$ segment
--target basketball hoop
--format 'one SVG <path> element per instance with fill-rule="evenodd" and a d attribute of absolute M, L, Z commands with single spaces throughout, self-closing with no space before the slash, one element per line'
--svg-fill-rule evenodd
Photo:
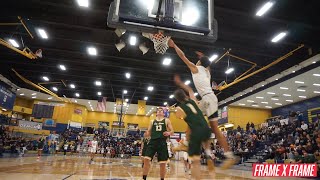
<path fill-rule="evenodd" d="M 152 42 L 153 40 L 154 46 L 154 50 L 155 48 L 156 53 L 163 54 L 168 50 L 166 49 L 170 49 L 169 48 L 168 42 L 171 37 L 163 35 L 163 34 L 164 33 L 160 32 L 156 34 L 144 33 L 142 33 L 143 36 L 149 38 Z"/>

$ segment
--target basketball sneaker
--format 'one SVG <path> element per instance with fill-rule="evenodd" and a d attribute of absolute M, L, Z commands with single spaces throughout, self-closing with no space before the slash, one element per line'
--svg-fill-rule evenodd
<path fill-rule="evenodd" d="M 225 170 L 230 168 L 234 165 L 239 162 L 240 158 L 238 156 L 234 156 L 232 157 L 227 157 L 226 161 L 225 159 L 224 161 L 220 167 L 222 170 Z"/>

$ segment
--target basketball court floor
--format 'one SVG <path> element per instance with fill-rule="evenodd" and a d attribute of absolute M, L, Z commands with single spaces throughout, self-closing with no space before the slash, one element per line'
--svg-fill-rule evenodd
<path fill-rule="evenodd" d="M 109 159 L 100 157 L 96 159 L 94 163 L 89 164 L 89 158 L 85 157 L 69 156 L 65 157 L 61 156 L 47 156 L 40 159 L 34 157 L 12 158 L 0 158 L 0 179 L 3 180 L 30 180 L 35 180 L 39 179 L 50 180 L 54 180 L 58 179 L 63 180 L 68 180 L 107 179 L 126 179 L 130 180 L 135 179 L 141 179 L 142 173 L 141 162 L 138 158 L 126 159 Z M 218 168 L 215 169 L 215 172 L 209 172 L 204 165 L 201 168 L 201 179 L 220 179 L 231 180 L 235 179 L 239 180 L 250 179 L 259 179 L 252 177 L 252 172 L 250 171 L 237 170 L 233 169 L 223 171 Z M 176 180 L 177 179 L 189 179 L 189 176 L 184 171 L 183 163 L 179 161 L 172 161 L 170 170 L 167 172 L 166 179 Z M 159 179 L 159 165 L 154 161 L 148 179 Z M 298 177 L 293 179 L 299 179 Z"/>

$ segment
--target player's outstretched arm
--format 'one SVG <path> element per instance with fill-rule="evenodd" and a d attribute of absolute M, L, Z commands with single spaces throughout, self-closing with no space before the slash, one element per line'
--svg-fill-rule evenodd
<path fill-rule="evenodd" d="M 195 64 L 190 61 L 185 55 L 183 51 L 176 45 L 172 39 L 170 39 L 168 43 L 169 46 L 175 49 L 175 50 L 177 54 L 180 58 L 188 67 L 191 71 L 193 73 L 197 73 L 198 71 L 198 70 Z"/>
<path fill-rule="evenodd" d="M 174 78 L 174 82 L 175 80 L 176 85 L 183 89 L 184 91 L 188 92 L 189 96 L 189 98 L 197 102 L 197 100 L 195 96 L 194 97 L 194 92 L 191 87 L 188 87 L 190 86 L 184 84 L 181 80 L 180 76 L 179 75 L 175 75 Z"/>

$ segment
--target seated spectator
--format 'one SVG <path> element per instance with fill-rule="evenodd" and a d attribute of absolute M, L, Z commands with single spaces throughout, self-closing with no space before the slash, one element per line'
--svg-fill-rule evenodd
<path fill-rule="evenodd" d="M 305 131 L 306 130 L 308 129 L 308 125 L 304 123 L 306 122 L 302 121 L 301 124 L 301 129 Z"/>

